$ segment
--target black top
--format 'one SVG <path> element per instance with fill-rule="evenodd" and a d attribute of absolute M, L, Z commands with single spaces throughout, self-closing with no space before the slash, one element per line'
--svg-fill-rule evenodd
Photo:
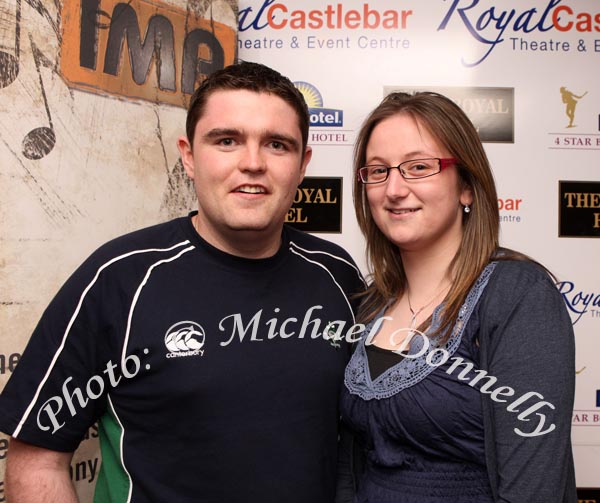
<path fill-rule="evenodd" d="M 391 350 L 385 349 L 371 344 L 365 346 L 371 379 L 373 380 L 378 378 L 384 372 L 398 363 L 403 359 L 402 355 Z"/>

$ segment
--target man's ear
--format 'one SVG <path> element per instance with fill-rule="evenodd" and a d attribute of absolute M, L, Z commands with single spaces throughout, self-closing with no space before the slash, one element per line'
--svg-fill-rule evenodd
<path fill-rule="evenodd" d="M 307 167 L 312 157 L 312 147 L 308 146 L 306 146 L 305 150 L 300 169 L 300 175 L 299 184 L 301 183 L 305 176 Z"/>
<path fill-rule="evenodd" d="M 190 179 L 194 180 L 194 165 L 192 147 L 187 137 L 188 136 L 182 136 L 177 140 L 177 144 L 180 154 L 181 160 L 187 175 Z"/>

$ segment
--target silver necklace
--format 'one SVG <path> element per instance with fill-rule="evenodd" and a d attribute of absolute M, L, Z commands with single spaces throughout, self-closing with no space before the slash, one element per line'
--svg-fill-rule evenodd
<path fill-rule="evenodd" d="M 412 317 L 410 324 L 410 333 L 414 334 L 415 330 L 416 330 L 417 316 L 426 308 L 442 293 L 449 287 L 449 285 L 440 291 L 439 291 L 424 305 L 415 312 L 412 307 L 410 299 L 410 294 L 408 288 L 406 292 L 407 294 L 408 306 Z"/>

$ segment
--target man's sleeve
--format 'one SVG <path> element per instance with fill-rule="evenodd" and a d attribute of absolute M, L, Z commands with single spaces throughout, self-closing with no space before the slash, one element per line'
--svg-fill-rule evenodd
<path fill-rule="evenodd" d="M 108 325 L 99 313 L 104 307 L 99 295 L 101 288 L 94 266 L 83 264 L 64 285 L 45 311 L 25 349 L 21 358 L 0 397 L 0 429 L 9 435 L 31 444 L 53 450 L 68 452 L 75 450 L 86 431 L 104 411 L 107 388 L 110 384 L 106 367 L 109 362 L 105 333 Z"/>

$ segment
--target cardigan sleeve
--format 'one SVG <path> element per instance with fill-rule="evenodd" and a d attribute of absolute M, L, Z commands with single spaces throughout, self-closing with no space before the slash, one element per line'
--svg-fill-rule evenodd
<path fill-rule="evenodd" d="M 481 365 L 487 375 L 481 387 L 486 443 L 486 460 L 496 501 L 504 503 L 577 503 L 571 443 L 571 421 L 574 399 L 575 377 L 575 352 L 573 328 L 562 298 L 547 274 L 537 265 L 529 262 L 501 261 L 488 285 L 480 306 L 481 329 L 480 333 Z"/>

